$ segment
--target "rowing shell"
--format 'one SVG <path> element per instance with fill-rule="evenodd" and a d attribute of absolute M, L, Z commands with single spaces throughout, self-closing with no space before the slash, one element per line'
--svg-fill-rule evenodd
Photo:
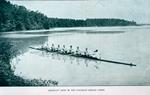
<path fill-rule="evenodd" d="M 70 55 L 71 56 L 85 58 L 94 60 L 101 61 L 111 63 L 119 64 L 132 66 L 136 66 L 136 64 L 130 63 L 121 62 L 109 60 L 96 58 L 97 57 L 88 56 L 76 54 L 73 54 L 65 52 L 66 53 L 63 52 L 53 51 L 47 48 L 39 48 L 29 47 L 29 48 L 42 51 L 50 52 L 54 52 L 65 55 Z"/>

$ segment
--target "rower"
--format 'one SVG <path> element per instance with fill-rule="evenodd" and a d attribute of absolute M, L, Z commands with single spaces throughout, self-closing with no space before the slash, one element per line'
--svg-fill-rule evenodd
<path fill-rule="evenodd" d="M 48 48 L 49 47 L 48 44 L 47 42 L 45 47 Z"/>
<path fill-rule="evenodd" d="M 53 45 L 52 43 L 51 50 L 51 51 L 55 51 L 54 43 Z"/>
<path fill-rule="evenodd" d="M 92 56 L 98 59 L 101 59 L 100 54 L 98 50 L 95 50 Z"/>
<path fill-rule="evenodd" d="M 85 48 L 84 54 L 85 56 L 89 56 L 88 49 L 89 48 Z"/>
<path fill-rule="evenodd" d="M 57 50 L 59 53 L 60 49 L 60 45 L 58 45 Z"/>
<path fill-rule="evenodd" d="M 79 48 L 80 47 L 77 47 L 76 52 L 77 55 L 81 55 Z"/>
<path fill-rule="evenodd" d="M 66 53 L 65 45 L 63 45 L 63 47 L 61 51 L 62 53 Z"/>
<path fill-rule="evenodd" d="M 47 51 L 50 51 L 48 43 L 47 43 L 45 47 L 46 52 Z"/>
<path fill-rule="evenodd" d="M 74 53 L 73 52 L 73 49 L 71 44 L 70 46 L 70 48 L 68 52 L 70 54 Z"/>

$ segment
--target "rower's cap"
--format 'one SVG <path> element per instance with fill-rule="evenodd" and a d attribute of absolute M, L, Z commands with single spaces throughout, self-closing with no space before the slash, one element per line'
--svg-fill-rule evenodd
<path fill-rule="evenodd" d="M 96 52 L 98 52 L 98 50 L 93 51 Z"/>

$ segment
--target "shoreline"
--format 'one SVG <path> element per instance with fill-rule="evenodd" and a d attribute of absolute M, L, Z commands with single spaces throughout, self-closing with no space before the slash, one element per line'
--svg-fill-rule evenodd
<path fill-rule="evenodd" d="M 15 57 L 20 54 L 18 50 L 9 42 L 0 42 L 0 47 L 1 45 L 0 52 L 0 76 L 1 74 L 0 79 L 0 84 L 2 87 L 5 86 L 56 86 L 58 85 L 58 81 L 50 80 L 34 79 L 26 79 L 22 77 L 18 76 L 14 74 L 14 70 L 12 68 L 11 64 L 11 60 Z"/>
<path fill-rule="evenodd" d="M 16 34 L 14 33 L 18 34 L 16 33 L 20 34 L 23 33 L 30 34 L 31 33 L 33 34 L 36 33 L 34 34 L 39 33 L 37 34 L 42 33 L 56 33 L 61 32 L 59 33 L 64 32 L 68 32 L 73 31 L 71 32 L 77 31 L 81 31 L 86 32 L 91 31 L 87 28 L 124 28 L 129 27 L 127 28 L 131 27 L 135 27 L 144 26 L 146 25 L 131 25 L 127 26 L 98 26 L 84 27 L 57 27 L 49 29 L 45 29 L 31 30 L 24 30 L 12 31 L 0 32 L 0 34 Z M 97 32 L 111 32 L 114 30 L 108 30 L 110 31 L 106 30 L 107 31 L 103 30 L 105 31 L 94 31 Z M 114 31 L 117 32 L 121 32 L 119 31 Z"/>

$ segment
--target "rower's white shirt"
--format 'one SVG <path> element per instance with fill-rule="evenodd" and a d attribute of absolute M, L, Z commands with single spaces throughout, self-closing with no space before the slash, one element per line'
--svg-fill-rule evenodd
<path fill-rule="evenodd" d="M 88 55 L 89 55 L 89 52 L 88 51 L 84 51 L 83 54 Z"/>
<path fill-rule="evenodd" d="M 70 51 L 73 52 L 75 51 L 71 48 L 67 51 L 70 52 Z"/>
<path fill-rule="evenodd" d="M 60 46 L 59 48 L 58 46 L 57 50 L 61 50 Z"/>
<path fill-rule="evenodd" d="M 78 54 L 80 54 L 81 53 L 79 49 L 77 49 L 76 52 Z"/>
<path fill-rule="evenodd" d="M 62 49 L 63 51 L 67 49 L 65 48 L 64 46 Z"/>
<path fill-rule="evenodd" d="M 56 47 L 52 46 L 50 47 L 53 49 Z"/>
<path fill-rule="evenodd" d="M 100 58 L 100 53 L 98 52 L 94 52 L 92 56 L 96 58 Z"/>

